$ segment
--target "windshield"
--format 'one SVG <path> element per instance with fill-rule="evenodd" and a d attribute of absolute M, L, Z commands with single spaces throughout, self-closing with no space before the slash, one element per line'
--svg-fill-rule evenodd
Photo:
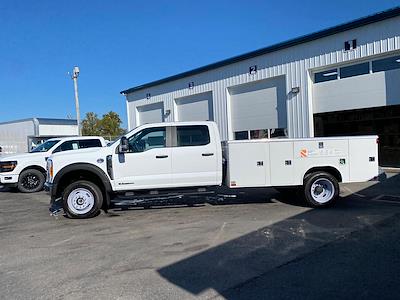
<path fill-rule="evenodd" d="M 137 127 L 122 135 L 113 140 L 108 143 L 107 144 L 108 147 L 111 146 L 121 139 L 122 136 L 126 136 L 133 131 L 142 126 L 144 125 L 141 125 Z"/>
<path fill-rule="evenodd" d="M 118 137 L 112 141 L 108 142 L 107 145 L 108 147 L 114 144 L 118 141 L 120 140 L 120 138 L 124 135 L 122 135 Z"/>
<path fill-rule="evenodd" d="M 49 140 L 51 141 L 46 141 L 46 142 L 38 146 L 32 150 L 31 149 L 31 153 L 40 152 L 46 152 L 50 149 L 61 140 Z"/>

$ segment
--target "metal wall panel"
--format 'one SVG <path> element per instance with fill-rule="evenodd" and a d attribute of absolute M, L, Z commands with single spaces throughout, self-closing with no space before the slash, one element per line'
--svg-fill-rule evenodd
<path fill-rule="evenodd" d="M 214 119 L 219 126 L 222 139 L 232 138 L 232 127 L 227 105 L 228 99 L 227 89 L 233 86 L 278 76 L 285 75 L 287 95 L 286 99 L 288 132 L 290 137 L 307 137 L 313 135 L 313 103 L 312 84 L 310 75 L 313 71 L 327 68 L 332 65 L 341 64 L 400 51 L 400 16 L 385 20 L 316 40 L 239 62 L 195 75 L 131 93 L 127 95 L 128 114 L 130 129 L 138 125 L 135 112 L 137 106 L 163 101 L 166 110 L 171 110 L 171 114 L 164 121 L 173 121 L 175 117 L 175 99 L 200 93 L 213 92 L 213 105 Z M 344 41 L 351 40 L 357 38 L 357 48 L 350 51 L 344 51 Z M 249 66 L 257 65 L 258 71 L 254 74 L 249 74 Z M 292 87 L 300 87 L 300 91 L 296 93 L 290 93 Z M 188 89 L 188 82 L 194 82 L 194 88 Z M 147 92 L 151 94 L 150 99 L 146 99 Z"/>
<path fill-rule="evenodd" d="M 33 119 L 20 122 L 12 122 L 0 124 L 0 145 L 4 154 L 13 153 L 21 153 L 29 151 L 28 146 L 28 136 L 34 136 L 35 134 Z"/>
<path fill-rule="evenodd" d="M 79 135 L 78 126 L 76 125 L 45 125 L 39 124 L 39 129 L 38 136 L 44 136 L 42 137 L 49 136 L 77 136 Z"/>

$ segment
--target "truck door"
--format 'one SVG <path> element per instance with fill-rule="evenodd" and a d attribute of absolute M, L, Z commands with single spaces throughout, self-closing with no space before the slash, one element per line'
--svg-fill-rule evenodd
<path fill-rule="evenodd" d="M 136 133 L 128 139 L 129 149 L 128 153 L 113 155 L 114 186 L 116 190 L 154 189 L 157 188 L 170 187 L 172 183 L 171 174 L 171 147 L 167 147 L 170 143 L 167 137 L 171 127 L 154 127 L 152 128 L 146 128 Z"/>
<path fill-rule="evenodd" d="M 172 135 L 174 138 L 172 152 L 172 181 L 175 186 L 198 186 L 213 185 L 217 184 L 218 166 L 218 157 L 217 146 L 215 140 L 211 134 L 207 125 L 184 125 L 174 127 Z"/>

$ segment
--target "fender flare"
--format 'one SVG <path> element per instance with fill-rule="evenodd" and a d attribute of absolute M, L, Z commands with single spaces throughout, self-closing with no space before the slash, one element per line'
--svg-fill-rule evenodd
<path fill-rule="evenodd" d="M 304 172 L 303 173 L 302 179 L 304 180 L 304 179 L 308 173 L 312 173 L 312 171 L 323 171 L 330 172 L 325 170 L 327 169 L 330 169 L 335 171 L 340 177 L 341 178 L 337 178 L 339 182 L 343 181 L 343 175 L 341 171 L 335 166 L 331 165 L 322 165 L 320 166 L 315 166 L 308 169 Z M 331 174 L 335 177 L 336 177 L 335 174 Z"/>
<path fill-rule="evenodd" d="M 66 166 L 61 169 L 56 175 L 53 180 L 52 184 L 52 188 L 51 195 L 53 199 L 58 193 L 58 187 L 60 182 L 65 175 L 71 172 L 81 170 L 88 171 L 94 174 L 99 177 L 103 185 L 105 192 L 105 200 L 109 205 L 110 200 L 109 193 L 113 192 L 109 177 L 106 174 L 102 169 L 96 166 L 89 163 L 75 163 Z"/>

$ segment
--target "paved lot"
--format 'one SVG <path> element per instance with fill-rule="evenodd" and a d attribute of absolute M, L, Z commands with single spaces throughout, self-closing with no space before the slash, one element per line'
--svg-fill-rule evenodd
<path fill-rule="evenodd" d="M 241 195 L 240 199 L 221 205 L 204 204 L 193 207 L 166 207 L 146 209 L 116 210 L 89 220 L 72 220 L 62 217 L 51 217 L 48 213 L 48 197 L 43 193 L 28 195 L 6 191 L 0 192 L 0 298 L 11 299 L 41 298 L 46 299 L 81 299 L 85 298 L 158 299 L 222 298 L 232 299 L 295 298 L 377 298 L 398 299 L 400 295 L 400 197 L 400 175 L 391 174 L 388 180 L 381 184 L 367 183 L 342 186 L 342 197 L 335 207 L 316 210 L 304 207 L 293 199 L 288 199 L 273 191 L 257 191 Z"/>

